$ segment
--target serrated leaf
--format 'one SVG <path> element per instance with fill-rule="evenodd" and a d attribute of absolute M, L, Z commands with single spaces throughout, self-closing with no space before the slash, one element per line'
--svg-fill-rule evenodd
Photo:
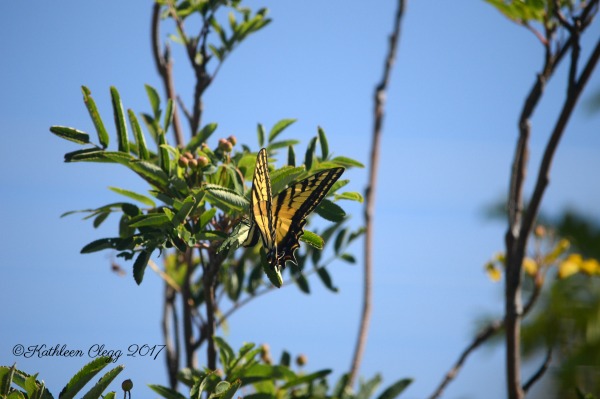
<path fill-rule="evenodd" d="M 222 391 L 220 395 L 221 399 L 232 399 L 235 395 L 235 394 L 240 387 L 242 383 L 241 379 L 237 379 L 227 387 L 227 389 Z M 219 387 L 219 385 L 216 386 Z"/>
<path fill-rule="evenodd" d="M 62 390 L 59 395 L 59 399 L 71 399 L 98 373 L 112 360 L 108 357 L 98 357 L 86 365 L 76 373 Z"/>
<path fill-rule="evenodd" d="M 296 119 L 283 119 L 279 121 L 278 121 L 272 128 L 269 134 L 268 141 L 270 143 L 280 134 L 288 127 L 295 122 L 296 122 Z M 262 148 L 262 143 L 261 146 Z"/>
<path fill-rule="evenodd" d="M 141 203 L 148 206 L 152 207 L 156 207 L 156 206 L 155 202 L 151 199 L 143 195 L 136 193 L 132 191 L 116 187 L 108 187 L 110 190 L 118 194 L 125 196 Z"/>
<path fill-rule="evenodd" d="M 94 100 L 91 95 L 91 91 L 85 86 L 82 86 L 82 90 L 84 98 L 84 102 L 95 127 L 98 137 L 100 143 L 103 148 L 107 148 L 109 143 L 109 136 L 100 115 Z"/>
<path fill-rule="evenodd" d="M 317 249 L 322 250 L 324 246 L 324 240 L 318 235 L 310 231 L 306 230 L 305 229 L 300 239 L 300 240 L 308 244 Z"/>
<path fill-rule="evenodd" d="M 214 133 L 218 125 L 215 123 L 211 123 L 204 126 L 189 142 L 186 147 L 187 151 L 193 152 L 202 145 L 200 144 L 207 142 L 208 138 Z"/>
<path fill-rule="evenodd" d="M 139 161 L 135 160 L 128 163 L 127 166 L 151 184 L 160 189 L 165 189 L 168 185 L 168 177 L 162 169 L 156 165 L 146 161 Z"/>
<path fill-rule="evenodd" d="M 108 386 L 124 368 L 124 365 L 119 365 L 105 374 L 83 397 L 82 399 L 98 399 L 103 395 L 101 395 Z"/>
<path fill-rule="evenodd" d="M 140 285 L 143 279 L 144 273 L 151 256 L 153 249 L 151 250 L 142 250 L 139 254 L 134 263 L 133 268 L 133 275 L 135 280 L 138 285 Z"/>
<path fill-rule="evenodd" d="M 339 222 L 345 219 L 346 214 L 344 210 L 338 205 L 327 199 L 324 199 L 318 207 L 316 208 L 315 213 L 316 213 L 325 219 L 334 222 Z"/>
<path fill-rule="evenodd" d="M 364 168 L 363 164 L 353 159 L 347 157 L 339 156 L 332 159 L 331 160 L 331 161 L 339 166 L 348 167 L 357 167 Z"/>
<path fill-rule="evenodd" d="M 187 399 L 186 396 L 185 396 L 174 390 L 160 385 L 150 384 L 149 383 L 148 387 L 163 397 L 167 399 Z"/>
<path fill-rule="evenodd" d="M 245 197 L 238 194 L 234 191 L 219 185 L 211 184 L 207 184 L 203 187 L 209 195 L 223 202 L 232 208 L 241 211 L 245 209 L 249 206 L 249 202 Z"/>
<path fill-rule="evenodd" d="M 64 139 L 80 144 L 89 144 L 90 142 L 89 134 L 79 130 L 72 128 L 64 126 L 51 126 L 50 131 L 56 135 Z"/>
<path fill-rule="evenodd" d="M 135 218 L 130 222 L 129 227 L 133 228 L 146 227 L 157 226 L 161 226 L 171 221 L 170 217 L 164 213 L 149 213 L 151 214 L 142 215 Z"/>
<path fill-rule="evenodd" d="M 171 98 L 169 98 L 167 102 L 167 106 L 163 125 L 163 129 L 165 133 L 168 132 L 170 125 L 172 122 L 173 115 L 174 109 L 174 104 Z"/>
<path fill-rule="evenodd" d="M 292 387 L 311 382 L 316 380 L 321 379 L 330 374 L 332 370 L 328 369 L 324 369 L 310 374 L 300 376 L 293 380 L 288 382 L 281 387 L 281 389 L 288 389 Z"/>
<path fill-rule="evenodd" d="M 319 142 L 320 142 L 322 157 L 323 160 L 326 160 L 329 154 L 329 148 L 328 143 L 325 132 L 319 125 L 318 130 Z"/>
<path fill-rule="evenodd" d="M 362 195 L 360 193 L 356 192 L 346 192 L 339 194 L 335 194 L 334 197 L 335 200 L 339 200 L 343 199 L 355 201 L 361 203 L 363 203 L 364 199 Z"/>
<path fill-rule="evenodd" d="M 269 152 L 271 152 L 278 149 L 296 145 L 299 144 L 299 140 L 286 140 L 284 141 L 273 142 L 269 144 L 266 147 Z"/>
<path fill-rule="evenodd" d="M 146 84 L 145 87 L 151 106 L 153 112 L 154 118 L 155 119 L 159 119 L 160 117 L 161 112 L 160 107 L 160 98 L 158 93 L 156 89 L 150 85 Z"/>
<path fill-rule="evenodd" d="M 119 145 L 118 149 L 121 152 L 129 153 L 130 149 L 127 129 L 124 115 L 124 111 L 119 92 L 113 85 L 110 89 L 114 116 Z"/>
<path fill-rule="evenodd" d="M 138 149 L 138 157 L 143 160 L 149 159 L 150 157 L 146 144 L 145 138 L 138 120 L 134 112 L 130 109 L 127 110 L 130 123 Z"/>

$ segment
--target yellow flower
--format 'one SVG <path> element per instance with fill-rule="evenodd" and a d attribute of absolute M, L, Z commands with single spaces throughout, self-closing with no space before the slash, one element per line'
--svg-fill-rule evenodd
<path fill-rule="evenodd" d="M 497 282 L 501 279 L 501 272 L 492 262 L 488 262 L 485 267 L 487 275 L 492 281 Z"/>
<path fill-rule="evenodd" d="M 570 245 L 570 242 L 566 239 L 561 239 L 555 246 L 550 253 L 547 254 L 544 259 L 544 264 L 548 264 L 552 263 L 568 249 Z"/>
<path fill-rule="evenodd" d="M 538 270 L 538 265 L 536 261 L 530 258 L 526 257 L 523 261 L 523 267 L 526 273 L 531 276 L 535 276 Z"/>
<path fill-rule="evenodd" d="M 593 259 L 588 259 L 586 260 L 581 262 L 580 266 L 580 270 L 585 273 L 589 275 L 599 274 L 600 272 L 600 264 L 597 260 Z"/>
<path fill-rule="evenodd" d="M 563 261 L 559 264 L 558 271 L 558 278 L 562 279 L 566 278 L 580 271 L 580 267 L 582 262 L 582 257 L 578 254 L 571 254 Z"/>

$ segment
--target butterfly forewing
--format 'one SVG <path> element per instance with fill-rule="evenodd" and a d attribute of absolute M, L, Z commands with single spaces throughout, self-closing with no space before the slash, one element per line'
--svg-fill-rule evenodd
<path fill-rule="evenodd" d="M 272 208 L 272 198 L 270 178 L 268 168 L 267 152 L 263 147 L 260 151 L 257 157 L 257 161 L 253 177 L 252 200 L 252 207 L 251 211 L 253 220 L 260 233 L 263 243 L 263 245 L 268 251 L 274 247 L 274 236 L 275 238 Z"/>

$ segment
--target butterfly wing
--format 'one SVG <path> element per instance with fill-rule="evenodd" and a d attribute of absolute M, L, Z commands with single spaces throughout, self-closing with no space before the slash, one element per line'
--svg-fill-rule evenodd
<path fill-rule="evenodd" d="M 251 195 L 251 212 L 250 229 L 248 237 L 244 245 L 248 246 L 256 244 L 259 234 L 262 239 L 264 248 L 269 252 L 275 247 L 275 238 L 272 208 L 272 196 L 266 149 L 262 148 L 258 154 L 253 179 L 253 185 Z"/>
<path fill-rule="evenodd" d="M 272 199 L 272 217 L 274 229 L 274 241 L 275 251 L 268 251 L 267 259 L 272 266 L 284 268 L 286 260 L 296 263 L 294 252 L 299 246 L 299 239 L 303 232 L 303 228 L 306 223 L 307 216 L 319 205 L 330 189 L 343 173 L 344 169 L 340 167 L 324 170 L 292 185 Z"/>

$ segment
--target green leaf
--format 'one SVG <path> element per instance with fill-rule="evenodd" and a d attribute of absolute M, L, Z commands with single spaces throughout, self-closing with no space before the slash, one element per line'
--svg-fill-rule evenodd
<path fill-rule="evenodd" d="M 186 396 L 185 396 L 174 390 L 160 385 L 150 384 L 149 383 L 148 387 L 163 397 L 167 399 L 187 399 Z"/>
<path fill-rule="evenodd" d="M 269 134 L 268 142 L 270 143 L 289 126 L 295 122 L 296 122 L 296 119 L 283 119 L 279 121 L 272 127 L 272 128 Z M 262 143 L 261 146 L 262 148 Z"/>
<path fill-rule="evenodd" d="M 102 148 L 107 148 L 109 143 L 109 136 L 97 109 L 95 102 L 91 96 L 91 92 L 86 86 L 82 86 L 82 90 L 84 98 L 84 102 L 88 110 L 90 116 L 96 129 L 97 135 Z"/>
<path fill-rule="evenodd" d="M 267 263 L 269 262 L 263 261 L 262 264 L 263 265 L 263 269 L 268 278 L 275 287 L 280 288 L 283 284 L 283 280 L 280 269 L 278 268 L 272 267 L 272 266 Z"/>
<path fill-rule="evenodd" d="M 90 139 L 88 134 L 82 131 L 72 128 L 64 126 L 51 126 L 50 131 L 56 135 L 64 139 L 80 144 L 90 144 Z"/>
<path fill-rule="evenodd" d="M 210 208 L 202 213 L 200 217 L 199 226 L 200 229 L 202 229 L 212 220 L 215 215 L 217 211 L 217 208 Z"/>
<path fill-rule="evenodd" d="M 353 159 L 347 157 L 339 156 L 334 158 L 330 161 L 340 166 L 347 167 L 355 167 L 364 168 L 363 164 Z"/>
<path fill-rule="evenodd" d="M 301 241 L 305 242 L 313 247 L 317 249 L 322 250 L 324 246 L 324 240 L 318 235 L 310 231 L 306 230 L 305 230 L 300 238 Z"/>
<path fill-rule="evenodd" d="M 229 370 L 228 367 L 231 361 L 235 358 L 235 354 L 233 350 L 222 337 L 214 336 L 215 342 L 219 349 L 219 355 L 221 363 L 225 369 L 226 374 Z"/>
<path fill-rule="evenodd" d="M 161 132 L 158 137 L 159 141 L 158 140 L 159 145 L 158 149 L 159 159 L 159 163 L 161 168 L 167 176 L 171 174 L 171 161 L 169 156 L 169 152 L 167 148 L 167 143 L 165 133 Z"/>
<path fill-rule="evenodd" d="M 326 370 L 322 370 L 309 374 L 300 376 L 294 380 L 290 381 L 282 386 L 282 389 L 286 389 L 306 383 L 310 383 L 316 380 L 321 379 L 330 374 L 332 370 L 328 369 L 324 369 Z"/>
<path fill-rule="evenodd" d="M 202 143 L 206 143 L 208 139 L 214 132 L 217 128 L 218 125 L 215 123 L 211 123 L 206 125 L 194 136 L 192 138 L 187 145 L 186 148 L 187 151 L 193 152 L 200 147 Z"/>
<path fill-rule="evenodd" d="M 344 199 L 349 200 L 356 201 L 360 203 L 363 203 L 364 199 L 362 195 L 360 193 L 356 192 L 345 192 L 343 193 L 334 195 L 334 199 L 337 200 Z"/>
<path fill-rule="evenodd" d="M 318 130 L 318 134 L 321 147 L 322 157 L 323 160 L 327 159 L 327 158 L 329 154 L 329 148 L 328 143 L 325 132 L 319 125 Z"/>
<path fill-rule="evenodd" d="M 171 220 L 167 214 L 161 213 L 151 213 L 149 214 L 141 215 L 137 217 L 133 218 L 128 227 L 134 228 L 145 227 L 152 227 L 152 226 L 156 227 L 161 226 L 170 222 Z"/>
<path fill-rule="evenodd" d="M 290 166 L 294 167 L 296 162 L 295 157 L 295 153 L 293 147 L 294 146 L 289 146 L 288 149 L 288 160 L 287 164 Z"/>
<path fill-rule="evenodd" d="M 334 243 L 334 251 L 337 255 L 338 254 L 345 240 L 347 229 L 345 228 L 341 230 L 340 230 L 337 235 Z"/>
<path fill-rule="evenodd" d="M 220 398 L 223 399 L 232 399 L 237 391 L 240 387 L 242 383 L 242 382 L 239 378 L 232 383 L 227 386 L 227 389 L 222 390 L 220 393 Z M 218 389 L 216 393 L 220 390 L 219 389 L 220 384 L 226 382 L 224 381 L 220 382 L 217 386 Z"/>
<path fill-rule="evenodd" d="M 257 127 L 257 131 L 258 141 L 259 147 L 263 148 L 264 144 L 265 134 L 265 130 L 263 125 L 262 124 L 258 124 Z"/>
<path fill-rule="evenodd" d="M 94 220 L 93 225 L 94 229 L 95 228 L 99 227 L 109 215 L 111 213 L 107 212 L 103 212 L 99 214 L 98 215 Z"/>
<path fill-rule="evenodd" d="M 219 200 L 228 206 L 236 210 L 240 211 L 245 210 L 249 206 L 249 202 L 245 197 L 240 195 L 234 191 L 219 185 L 211 184 L 207 184 L 203 187 L 209 195 L 209 196 Z"/>
<path fill-rule="evenodd" d="M 306 170 L 310 171 L 312 168 L 316 145 L 316 136 L 315 138 L 311 139 L 305 155 L 305 162 Z"/>
<path fill-rule="evenodd" d="M 145 205 L 152 207 L 156 207 L 156 206 L 155 202 L 151 199 L 143 195 L 136 193 L 132 191 L 116 187 L 108 187 L 110 190 L 116 193 L 120 194 L 137 201 L 140 202 Z"/>
<path fill-rule="evenodd" d="M 272 190 L 273 195 L 277 195 L 287 187 L 291 183 L 295 181 L 298 177 L 302 175 L 305 171 L 304 167 L 291 167 L 287 166 L 270 173 L 271 180 Z"/>
<path fill-rule="evenodd" d="M 130 123 L 138 149 L 138 157 L 143 160 L 148 160 L 150 157 L 146 144 L 145 138 L 138 120 L 134 112 L 130 109 L 127 110 Z"/>
<path fill-rule="evenodd" d="M 413 380 L 409 378 L 399 380 L 387 388 L 379 395 L 377 399 L 393 399 L 397 397 L 401 393 L 411 384 Z"/>
<path fill-rule="evenodd" d="M 118 245 L 122 242 L 122 239 L 117 237 L 118 238 L 105 238 L 96 240 L 86 245 L 81 249 L 80 253 L 83 254 L 96 252 L 105 249 L 116 249 Z"/>
<path fill-rule="evenodd" d="M 103 392 L 119 373 L 124 369 L 124 365 L 120 365 L 111 370 L 104 375 L 83 397 L 82 399 L 97 399 L 101 398 Z"/>
<path fill-rule="evenodd" d="M 269 152 L 273 152 L 273 151 L 278 149 L 296 145 L 299 144 L 299 140 L 285 140 L 283 141 L 273 142 L 267 145 L 267 149 Z"/>
<path fill-rule="evenodd" d="M 382 379 L 380 375 L 376 375 L 375 377 L 367 381 L 360 384 L 359 390 L 356 396 L 357 399 L 367 399 L 371 397 L 381 382 Z"/>
<path fill-rule="evenodd" d="M 330 290 L 337 293 L 339 291 L 337 287 L 334 286 L 330 275 L 326 268 L 322 267 L 318 267 L 317 270 L 318 275 L 325 286 Z"/>
<path fill-rule="evenodd" d="M 151 106 L 153 112 L 154 118 L 155 119 L 159 119 L 160 117 L 161 112 L 160 107 L 160 98 L 158 93 L 156 89 L 151 86 L 147 84 L 146 83 L 145 87 Z"/>
<path fill-rule="evenodd" d="M 324 199 L 321 203 L 316 209 L 315 212 L 322 217 L 327 220 L 334 222 L 339 222 L 345 219 L 346 214 L 344 210 L 338 205 L 327 199 Z"/>
<path fill-rule="evenodd" d="M 305 276 L 301 273 L 298 273 L 294 274 L 294 281 L 300 290 L 306 294 L 309 294 L 310 292 L 309 284 Z"/>
<path fill-rule="evenodd" d="M 68 163 L 73 162 L 97 162 L 114 163 L 114 161 L 106 157 L 106 151 L 94 148 L 88 148 L 71 152 L 65 154 L 64 158 L 64 162 Z"/>
<path fill-rule="evenodd" d="M 354 256 L 350 254 L 346 253 L 344 253 L 339 255 L 339 258 L 349 263 L 354 264 L 356 263 L 356 260 Z"/>
<path fill-rule="evenodd" d="M 119 93 L 115 87 L 111 86 L 110 90 L 117 133 L 119 144 L 118 150 L 121 152 L 129 153 L 130 149 L 127 129 L 124 115 L 124 111 L 122 103 L 120 97 Z"/>
<path fill-rule="evenodd" d="M 168 186 L 168 178 L 164 171 L 156 165 L 146 161 L 132 161 L 127 164 L 127 166 L 151 184 L 160 189 L 166 189 Z"/>
<path fill-rule="evenodd" d="M 98 357 L 83 367 L 80 371 L 76 373 L 62 390 L 59 395 L 60 399 L 73 399 L 77 393 L 98 373 L 112 360 L 110 357 Z"/>
<path fill-rule="evenodd" d="M 143 279 L 144 273 L 151 256 L 153 249 L 149 250 L 142 250 L 139 254 L 134 263 L 133 270 L 134 279 L 139 286 Z"/>
<path fill-rule="evenodd" d="M 172 122 L 174 107 L 172 99 L 169 98 L 167 102 L 167 106 L 164 120 L 163 129 L 165 133 L 168 132 L 170 125 Z"/>

